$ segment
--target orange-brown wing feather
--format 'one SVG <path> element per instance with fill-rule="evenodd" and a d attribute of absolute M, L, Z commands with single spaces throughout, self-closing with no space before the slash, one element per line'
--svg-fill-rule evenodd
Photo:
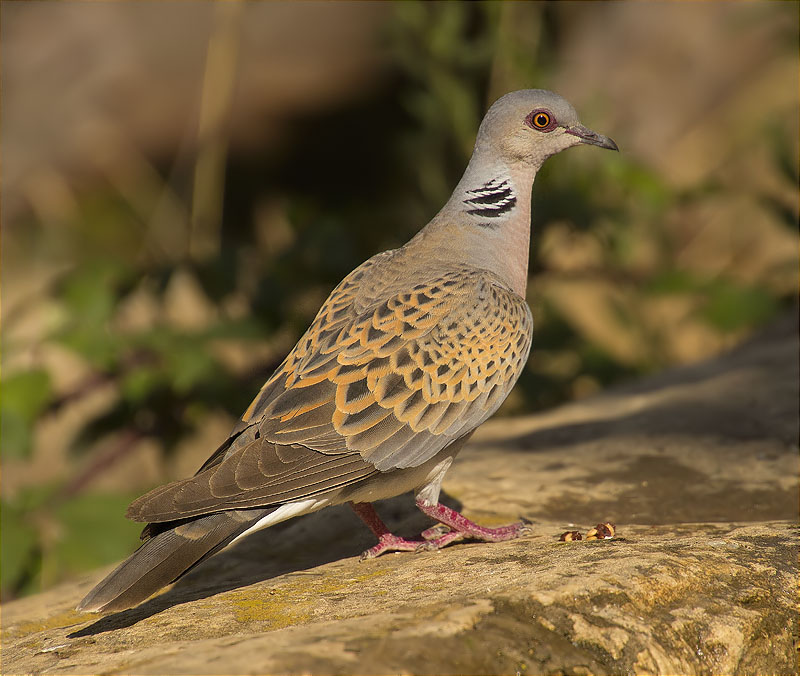
<path fill-rule="evenodd" d="M 255 425 L 262 437 L 278 444 L 297 444 L 329 454 L 356 452 L 380 470 L 417 466 L 488 418 L 505 398 L 521 372 L 530 350 L 533 322 L 526 302 L 486 271 L 455 268 L 410 289 L 359 307 L 352 288 L 345 284 L 336 289 L 302 339 L 243 416 L 242 426 Z"/>

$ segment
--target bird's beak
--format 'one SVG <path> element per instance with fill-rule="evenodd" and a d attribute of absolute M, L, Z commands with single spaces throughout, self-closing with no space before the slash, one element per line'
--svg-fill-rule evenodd
<path fill-rule="evenodd" d="M 579 138 L 582 143 L 589 144 L 616 151 L 620 151 L 617 145 L 611 138 L 597 133 L 581 125 L 576 125 L 565 129 L 566 133 L 573 135 Z"/>

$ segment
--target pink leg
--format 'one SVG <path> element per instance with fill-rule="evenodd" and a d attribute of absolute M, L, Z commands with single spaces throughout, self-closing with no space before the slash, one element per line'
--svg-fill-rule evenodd
<path fill-rule="evenodd" d="M 418 509 L 440 523 L 422 532 L 422 541 L 408 540 L 392 534 L 377 514 L 370 503 L 349 503 L 356 513 L 379 539 L 378 544 L 363 553 L 361 559 L 373 558 L 390 551 L 414 551 L 439 549 L 455 541 L 469 538 L 492 542 L 514 539 L 531 531 L 525 522 L 497 528 L 486 528 L 474 523 L 459 513 L 439 503 L 429 504 L 417 499 Z"/>
<path fill-rule="evenodd" d="M 456 533 L 462 536 L 489 542 L 495 542 L 514 539 L 530 532 L 529 526 L 525 522 L 520 522 L 506 526 L 491 528 L 483 527 L 471 521 L 456 511 L 440 503 L 432 504 L 417 499 L 416 504 L 421 511 L 438 522 L 450 528 L 452 532 L 444 534 L 441 538 L 446 538 Z"/>

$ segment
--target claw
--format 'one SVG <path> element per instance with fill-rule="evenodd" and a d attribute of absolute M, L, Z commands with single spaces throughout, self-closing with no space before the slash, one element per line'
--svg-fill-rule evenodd
<path fill-rule="evenodd" d="M 360 557 L 361 561 L 378 557 L 384 553 L 402 551 L 418 551 L 420 546 L 427 543 L 423 541 L 419 541 L 407 540 L 398 536 L 389 533 L 385 533 L 379 537 L 378 544 L 363 552 Z"/>
<path fill-rule="evenodd" d="M 452 530 L 447 526 L 443 524 L 437 524 L 421 532 L 421 537 L 425 540 L 432 540 L 442 536 Z"/>

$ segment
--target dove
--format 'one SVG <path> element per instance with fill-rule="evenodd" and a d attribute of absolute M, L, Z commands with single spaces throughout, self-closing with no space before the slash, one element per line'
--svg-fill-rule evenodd
<path fill-rule="evenodd" d="M 377 254 L 355 269 L 333 290 L 302 337 L 253 400 L 225 440 L 192 477 L 158 487 L 132 502 L 125 516 L 145 524 L 141 546 L 105 578 L 77 606 L 82 611 L 118 611 L 135 606 L 212 555 L 256 530 L 333 505 L 348 503 L 379 540 L 362 555 L 367 559 L 389 551 L 436 550 L 458 540 L 502 541 L 518 537 L 530 530 L 524 522 L 493 528 L 482 527 L 438 501 L 443 477 L 470 435 L 500 407 L 521 374 L 532 346 L 533 319 L 525 299 L 530 235 L 532 184 L 544 160 L 567 148 L 585 144 L 618 151 L 614 141 L 581 125 L 573 107 L 562 97 L 546 90 L 530 89 L 505 94 L 490 107 L 478 129 L 473 155 L 448 201 L 432 220 L 401 248 Z M 390 533 L 371 503 L 414 490 L 416 506 L 438 524 L 410 541 Z"/>

